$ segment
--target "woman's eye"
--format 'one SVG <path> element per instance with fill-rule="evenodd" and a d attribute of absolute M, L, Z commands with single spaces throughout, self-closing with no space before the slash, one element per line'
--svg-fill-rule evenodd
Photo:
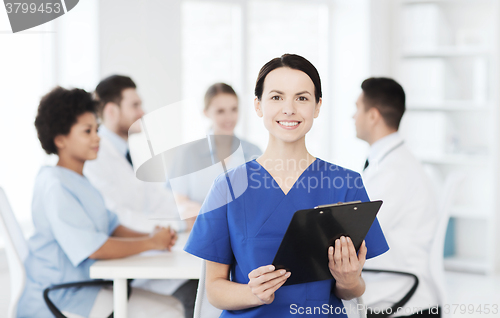
<path fill-rule="evenodd" d="M 88 129 L 84 131 L 88 134 L 90 134 L 91 130 L 89 129 Z"/>
<path fill-rule="evenodd" d="M 305 98 L 307 97 L 301 96 L 299 97 L 299 101 L 306 101 L 309 99 Z"/>
<path fill-rule="evenodd" d="M 280 98 L 280 96 L 274 96 L 270 99 L 275 100 L 279 100 Z"/>

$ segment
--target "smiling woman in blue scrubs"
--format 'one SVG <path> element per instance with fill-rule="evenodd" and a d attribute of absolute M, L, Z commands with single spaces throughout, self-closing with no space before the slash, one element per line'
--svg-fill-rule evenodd
<path fill-rule="evenodd" d="M 227 172 L 216 179 L 195 223 L 185 250 L 207 261 L 206 286 L 208 299 L 216 307 L 224 310 L 221 317 L 294 317 L 302 310 L 310 317 L 344 317 L 341 299 L 351 299 L 362 295 L 365 287 L 361 272 L 365 259 L 377 256 L 389 250 L 377 219 L 373 224 L 357 256 L 351 240 L 342 236 L 327 252 L 332 279 L 310 283 L 282 286 L 292 273 L 275 269 L 271 264 L 294 212 L 319 205 L 359 200 L 364 202 L 369 200 L 359 174 L 314 157 L 306 149 L 305 136 L 319 114 L 322 101 L 320 78 L 316 69 L 309 61 L 298 55 L 286 54 L 272 60 L 261 68 L 256 84 L 254 105 L 257 115 L 263 119 L 264 125 L 269 132 L 269 141 L 266 150 L 262 156 Z"/>
<path fill-rule="evenodd" d="M 89 268 L 96 259 L 108 259 L 124 257 L 152 249 L 170 249 L 176 239 L 176 234 L 168 228 L 159 228 L 151 235 L 134 231 L 120 225 L 115 214 L 106 209 L 103 198 L 82 173 L 84 162 L 96 158 L 100 139 L 97 133 L 96 102 L 92 100 L 91 94 L 81 89 L 68 90 L 57 87 L 41 99 L 35 124 L 41 145 L 48 154 L 55 153 L 60 157 L 56 167 L 42 167 L 35 181 L 32 210 L 35 233 L 28 241 L 29 254 L 25 262 L 27 280 L 24 292 L 18 304 L 17 317 L 53 318 L 43 299 L 43 290 L 51 285 L 56 284 L 89 280 Z M 98 286 L 57 290 L 50 293 L 50 298 L 62 312 L 71 317 L 88 317 L 91 312 L 98 314 L 99 309 L 93 310 L 94 303 L 101 291 Z M 163 312 L 172 308 L 162 304 Z M 100 316 L 110 315 L 108 311 Z"/>

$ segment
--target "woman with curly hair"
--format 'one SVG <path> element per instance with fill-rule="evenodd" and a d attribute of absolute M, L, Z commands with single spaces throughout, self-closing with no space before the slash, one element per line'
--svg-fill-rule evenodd
<path fill-rule="evenodd" d="M 89 268 L 96 259 L 111 259 L 124 257 L 153 249 L 159 250 L 170 249 L 176 242 L 176 233 L 168 228 L 158 228 L 151 234 L 137 232 L 119 224 L 117 217 L 114 213 L 106 209 L 102 196 L 90 183 L 82 172 L 85 161 L 95 159 L 98 151 L 100 138 L 97 134 L 96 103 L 88 92 L 81 89 L 68 90 L 58 86 L 41 99 L 35 124 L 42 148 L 49 154 L 56 154 L 60 159 L 55 167 L 42 167 L 36 178 L 33 197 L 32 214 L 35 232 L 28 242 L 29 254 L 25 262 L 27 280 L 24 292 L 18 304 L 17 317 L 53 317 L 43 298 L 43 290 L 51 285 L 90 280 Z M 68 317 L 103 317 L 111 313 L 112 291 L 98 286 L 55 290 L 49 295 L 53 303 Z M 153 317 L 157 314 L 168 311 L 177 313 L 177 317 L 182 317 L 182 304 L 173 298 L 139 290 L 133 292 L 128 306 L 132 317 Z"/>

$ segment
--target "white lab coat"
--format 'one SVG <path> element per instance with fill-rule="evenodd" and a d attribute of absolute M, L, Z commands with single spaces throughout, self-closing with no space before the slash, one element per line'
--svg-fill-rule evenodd
<path fill-rule="evenodd" d="M 436 204 L 430 183 L 420 163 L 411 153 L 398 133 L 394 133 L 381 139 L 372 145 L 368 159 L 369 165 L 362 175 L 370 200 L 383 200 L 384 202 L 377 216 L 390 248 L 389 251 L 375 258 L 366 261 L 364 268 L 394 270 L 415 273 L 419 279 L 419 285 L 414 295 L 406 305 L 401 315 L 408 315 L 416 312 L 415 308 L 427 309 L 438 304 L 437 294 L 431 279 L 430 268 L 430 251 L 438 220 Z M 371 274 L 363 273 L 367 287 L 363 297 L 366 305 L 374 305 L 382 300 L 390 300 L 394 302 L 402 298 L 409 289 L 413 280 L 409 278 L 391 278 L 386 274 Z M 380 308 L 385 308 L 384 304 L 379 303 Z"/>
<path fill-rule="evenodd" d="M 105 135 L 101 135 L 101 139 L 97 159 L 86 161 L 83 172 L 93 186 L 99 190 L 104 198 L 106 207 L 117 214 L 121 224 L 134 230 L 144 232 L 151 232 L 156 225 L 172 226 L 178 229 L 184 221 L 180 220 L 172 193 L 161 183 L 144 182 L 136 178 L 134 170 L 126 158 Z M 161 294 L 170 295 L 187 280 L 134 280 L 133 286 L 138 287 Z"/>
<path fill-rule="evenodd" d="M 179 226 L 180 219 L 171 190 L 167 189 L 163 183 L 144 182 L 136 178 L 134 170 L 126 158 L 113 145 L 106 137 L 102 135 L 97 159 L 85 162 L 83 173 L 89 180 L 101 193 L 105 200 L 106 207 L 117 214 L 121 224 L 137 231 L 150 232 L 157 224 Z"/>

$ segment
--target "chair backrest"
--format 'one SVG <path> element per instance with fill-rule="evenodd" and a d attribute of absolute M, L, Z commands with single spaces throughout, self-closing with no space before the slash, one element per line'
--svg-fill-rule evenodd
<path fill-rule="evenodd" d="M 210 304 L 207 298 L 205 286 L 206 266 L 206 261 L 202 261 L 202 267 L 198 287 L 194 311 L 194 318 L 217 318 L 222 314 L 222 310 L 216 308 Z M 366 309 L 364 305 L 363 301 L 361 297 L 348 301 L 343 301 L 343 302 L 348 314 L 348 318 L 366 318 Z"/>
<path fill-rule="evenodd" d="M 198 287 L 195 304 L 194 313 L 194 318 L 217 318 L 222 314 L 222 310 L 218 309 L 212 305 L 210 303 L 207 298 L 205 285 L 206 275 L 206 261 L 202 261 L 202 267 Z"/>
<path fill-rule="evenodd" d="M 365 318 L 367 317 L 366 312 L 366 307 L 363 301 L 362 297 L 358 297 L 351 300 L 342 300 L 345 309 L 347 314 L 348 318 Z"/>
<path fill-rule="evenodd" d="M 13 213 L 3 188 L 0 188 L 0 232 L 3 236 L 5 243 L 5 247 L 9 268 L 10 275 L 11 297 L 8 312 L 8 318 L 15 318 L 17 310 L 17 304 L 25 286 L 26 278 L 26 274 L 24 266 L 24 262 L 27 257 L 29 252 L 27 244 L 21 229 Z"/>
<path fill-rule="evenodd" d="M 435 236 L 432 243 L 430 257 L 430 271 L 436 290 L 438 294 L 439 302 L 441 306 L 447 303 L 447 299 L 444 280 L 444 264 L 443 259 L 445 236 L 452 206 L 459 187 L 465 178 L 465 173 L 454 172 L 449 174 L 445 181 L 440 201 L 438 203 L 438 212 L 440 215 Z M 445 316 L 442 312 L 442 317 L 446 317 Z"/>

